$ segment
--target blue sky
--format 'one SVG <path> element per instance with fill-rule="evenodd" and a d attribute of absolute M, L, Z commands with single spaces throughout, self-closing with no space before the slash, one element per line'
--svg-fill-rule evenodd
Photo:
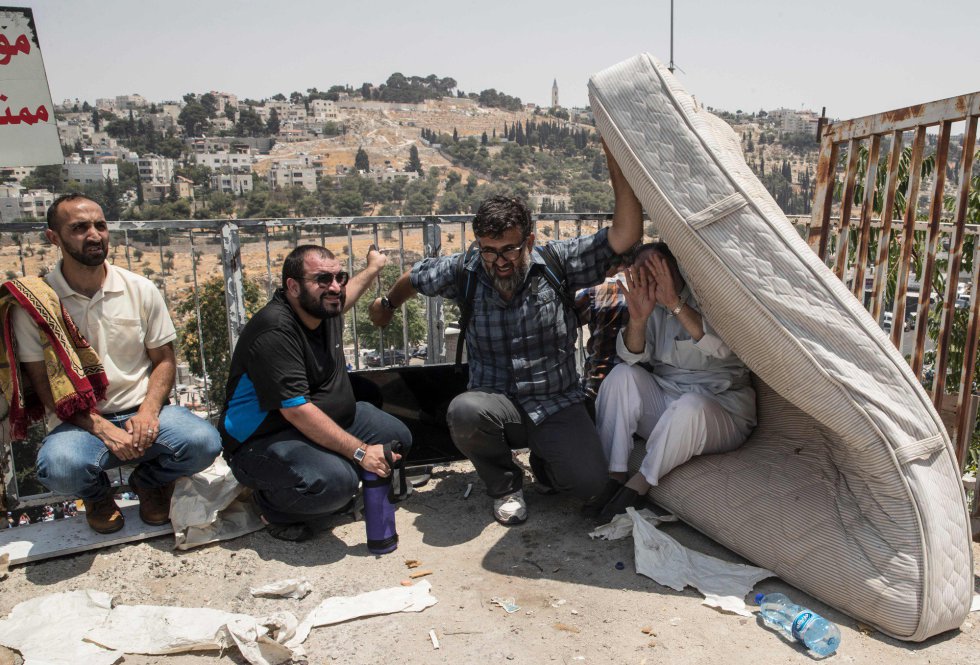
<path fill-rule="evenodd" d="M 253 0 L 34 0 L 0 0 L 0 5 L 33 7 L 53 99 L 102 97 L 137 92 L 152 100 L 176 99 L 186 92 L 220 90 L 254 98 L 336 84 L 382 83 L 390 73 L 451 76 L 468 92 L 492 87 L 530 102 L 548 104 L 552 79 L 558 78 L 562 105 L 585 105 L 589 75 L 645 50 L 665 61 L 669 59 L 669 0 L 543 1 L 450 2 L 287 0 L 260 2 Z M 980 2 L 973 0 L 914 2 L 910 0 L 795 2 L 788 0 L 675 0 L 675 59 L 682 83 L 706 105 L 745 112 L 778 107 L 826 109 L 830 117 L 847 118 L 980 90 Z"/>

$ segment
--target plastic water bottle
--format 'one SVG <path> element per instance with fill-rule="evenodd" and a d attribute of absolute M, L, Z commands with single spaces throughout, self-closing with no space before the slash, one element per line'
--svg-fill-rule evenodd
<path fill-rule="evenodd" d="M 840 632 L 837 626 L 809 609 L 792 603 L 788 597 L 781 593 L 759 594 L 755 596 L 756 603 L 760 605 L 760 614 L 767 625 L 778 629 L 788 636 L 804 644 L 813 653 L 818 656 L 828 656 L 834 653 L 840 645 Z"/>

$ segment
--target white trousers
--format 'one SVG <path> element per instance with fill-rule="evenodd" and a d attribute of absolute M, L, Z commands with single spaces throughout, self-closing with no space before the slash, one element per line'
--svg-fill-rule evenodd
<path fill-rule="evenodd" d="M 596 423 L 610 472 L 626 472 L 634 434 L 646 440 L 646 454 L 639 470 L 649 484 L 655 486 L 661 477 L 696 455 L 725 452 L 736 449 L 748 436 L 749 428 L 738 426 L 726 410 L 711 397 L 694 393 L 668 394 L 657 383 L 650 372 L 636 365 L 619 364 L 613 369 L 601 385 L 596 404 Z"/>

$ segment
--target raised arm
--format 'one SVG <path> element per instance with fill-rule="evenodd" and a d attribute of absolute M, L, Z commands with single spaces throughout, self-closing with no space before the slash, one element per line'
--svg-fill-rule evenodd
<path fill-rule="evenodd" d="M 642 238 L 642 206 L 628 182 L 618 164 L 603 140 L 602 145 L 606 156 L 611 183 L 614 191 L 615 199 L 613 222 L 608 234 L 609 244 L 618 255 L 624 253 L 636 244 Z"/>
<path fill-rule="evenodd" d="M 387 256 L 381 252 L 372 244 L 369 249 L 367 256 L 365 269 L 351 277 L 346 287 L 346 298 L 344 306 L 344 312 L 349 311 L 380 273 L 387 262 Z"/>
<path fill-rule="evenodd" d="M 369 307 L 368 313 L 372 324 L 378 327 L 385 327 L 390 323 L 395 310 L 418 293 L 410 281 L 410 268 L 401 275 L 388 292 L 386 297 L 390 307 L 382 305 L 382 298 L 377 298 Z"/>

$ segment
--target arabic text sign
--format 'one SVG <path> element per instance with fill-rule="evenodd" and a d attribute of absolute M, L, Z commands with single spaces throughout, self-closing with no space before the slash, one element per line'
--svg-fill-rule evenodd
<path fill-rule="evenodd" d="M 27 8 L 0 7 L 0 166 L 28 166 L 62 163 L 63 159 L 54 113 L 32 11 Z"/>

